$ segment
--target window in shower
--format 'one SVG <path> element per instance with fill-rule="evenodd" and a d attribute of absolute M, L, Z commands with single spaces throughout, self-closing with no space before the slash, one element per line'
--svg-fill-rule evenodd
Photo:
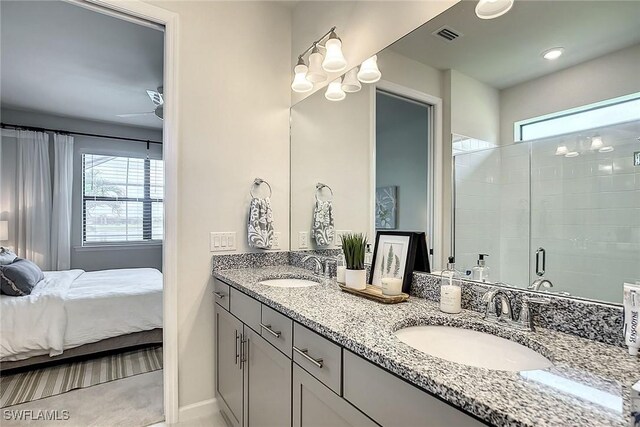
<path fill-rule="evenodd" d="M 640 93 L 634 94 L 552 114 L 522 121 L 516 122 L 514 127 L 515 135 L 515 141 L 526 141 L 573 133 L 589 129 L 640 120 Z"/>

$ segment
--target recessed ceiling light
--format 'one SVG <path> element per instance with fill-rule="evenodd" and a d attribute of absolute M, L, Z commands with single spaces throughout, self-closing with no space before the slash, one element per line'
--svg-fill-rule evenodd
<path fill-rule="evenodd" d="M 579 156 L 579 153 L 574 151 L 570 152 L 569 151 L 566 155 L 565 153 L 565 157 L 570 158 Z"/>
<path fill-rule="evenodd" d="M 554 60 L 560 57 L 563 53 L 564 52 L 564 48 L 560 47 L 554 47 L 556 48 L 549 49 L 542 53 L 542 57 L 547 60 Z"/>
<path fill-rule="evenodd" d="M 501 16 L 507 13 L 513 6 L 515 0 L 480 0 L 476 6 L 475 11 L 477 16 L 481 19 L 493 19 Z"/>
<path fill-rule="evenodd" d="M 607 146 L 600 148 L 598 151 L 601 153 L 606 153 L 614 151 L 614 147 L 612 146 Z"/>

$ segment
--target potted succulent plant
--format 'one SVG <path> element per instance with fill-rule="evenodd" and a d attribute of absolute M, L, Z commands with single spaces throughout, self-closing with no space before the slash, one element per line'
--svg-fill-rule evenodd
<path fill-rule="evenodd" d="M 365 251 L 366 252 L 367 239 L 365 235 L 361 233 L 354 234 L 348 233 L 341 236 L 342 249 L 346 260 L 345 285 L 350 288 L 358 290 L 362 290 L 366 289 Z"/>

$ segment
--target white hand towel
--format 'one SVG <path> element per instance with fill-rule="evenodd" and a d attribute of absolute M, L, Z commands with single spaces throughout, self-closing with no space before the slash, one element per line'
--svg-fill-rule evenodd
<path fill-rule="evenodd" d="M 273 215 L 269 198 L 252 198 L 250 205 L 248 227 L 248 242 L 250 247 L 265 249 L 271 248 L 273 241 Z"/>

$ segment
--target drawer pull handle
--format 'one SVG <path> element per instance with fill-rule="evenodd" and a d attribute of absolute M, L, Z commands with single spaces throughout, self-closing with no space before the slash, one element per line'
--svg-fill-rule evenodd
<path fill-rule="evenodd" d="M 308 350 L 306 349 L 300 349 L 294 346 L 293 345 L 292 349 L 310 362 L 314 364 L 316 367 L 321 368 L 323 367 L 323 360 L 322 358 L 318 359 L 315 359 L 308 355 Z"/>
<path fill-rule="evenodd" d="M 280 338 L 281 334 L 281 332 L 279 331 L 275 331 L 271 329 L 271 325 L 266 325 L 262 323 L 260 323 L 260 326 L 269 333 L 276 338 Z"/>
<path fill-rule="evenodd" d="M 222 299 L 223 299 L 227 296 L 226 295 L 220 292 L 214 292 L 214 294 L 217 298 Z"/>

